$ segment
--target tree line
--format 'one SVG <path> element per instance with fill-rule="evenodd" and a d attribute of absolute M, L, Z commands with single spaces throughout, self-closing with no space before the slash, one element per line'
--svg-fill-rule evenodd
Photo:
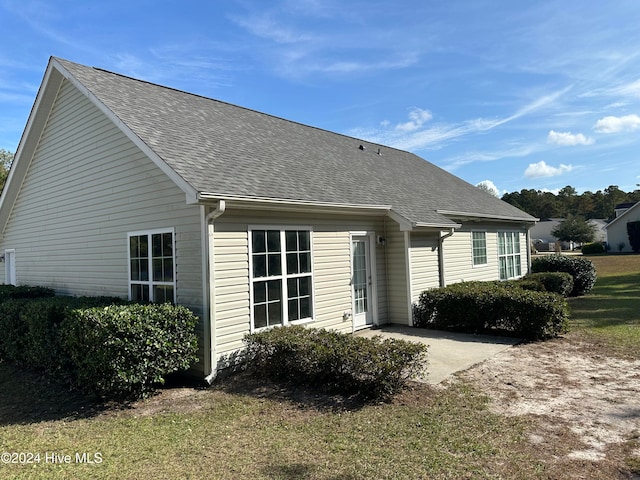
<path fill-rule="evenodd" d="M 542 219 L 555 218 L 564 218 L 575 216 L 587 219 L 598 219 L 613 220 L 615 216 L 615 206 L 622 203 L 634 203 L 640 201 L 640 188 L 630 192 L 623 191 L 616 185 L 612 185 L 602 190 L 594 192 L 588 191 L 580 194 L 571 186 L 564 187 L 556 194 L 533 189 L 523 189 L 519 192 L 506 193 L 502 196 L 503 200 L 535 217 Z"/>
<path fill-rule="evenodd" d="M 8 176 L 9 170 L 13 161 L 14 157 L 14 153 L 4 149 L 0 148 L 0 192 L 1 192 Z"/>

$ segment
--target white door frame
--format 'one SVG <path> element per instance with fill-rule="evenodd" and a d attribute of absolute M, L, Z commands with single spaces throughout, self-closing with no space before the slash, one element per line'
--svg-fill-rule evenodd
<path fill-rule="evenodd" d="M 15 249 L 7 249 L 4 251 L 5 273 L 5 284 L 16 285 L 17 281 L 16 280 L 15 255 Z"/>
<path fill-rule="evenodd" d="M 378 325 L 377 310 L 377 289 L 375 257 L 376 251 L 376 237 L 375 232 L 359 231 L 350 233 L 350 247 L 351 281 L 352 313 L 352 331 L 373 326 Z M 367 278 L 367 309 L 366 313 L 356 315 L 355 294 L 353 282 L 354 277 L 353 244 L 354 240 L 364 241 L 365 243 Z"/>

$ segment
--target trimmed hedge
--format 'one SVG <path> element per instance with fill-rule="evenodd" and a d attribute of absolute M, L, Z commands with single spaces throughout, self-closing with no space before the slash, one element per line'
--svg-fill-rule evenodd
<path fill-rule="evenodd" d="M 34 286 L 25 286 L 27 285 L 18 286 L 3 284 L 0 287 L 0 303 L 12 299 L 29 299 L 53 297 L 55 294 L 54 290 L 46 287 Z"/>
<path fill-rule="evenodd" d="M 0 307 L 0 357 L 16 364 L 43 371 L 84 390 L 91 391 L 109 399 L 134 399 L 147 395 L 167 374 L 190 367 L 196 361 L 197 341 L 195 330 L 197 317 L 187 309 L 166 304 L 135 305 L 114 297 L 58 297 L 34 299 L 20 298 L 9 299 L 5 297 Z M 3 289 L 1 295 L 13 289 Z"/>
<path fill-rule="evenodd" d="M 26 324 L 21 318 L 21 313 L 29 301 L 26 299 L 5 299 L 0 305 L 0 358 L 8 360 L 19 365 L 24 365 L 26 362 L 24 358 L 28 333 L 28 329 Z"/>
<path fill-rule="evenodd" d="M 75 309 L 70 311 L 61 326 L 61 341 L 63 349 L 67 352 L 75 368 L 78 385 L 95 392 L 102 396 L 121 399 L 143 398 L 153 391 L 156 385 L 164 383 L 164 376 L 170 373 L 187 369 L 197 360 L 197 339 L 195 333 L 197 318 L 188 308 L 168 304 L 126 305 L 113 305 L 101 308 Z"/>
<path fill-rule="evenodd" d="M 534 340 L 552 337 L 566 332 L 568 328 L 568 306 L 566 300 L 558 294 L 515 288 L 507 285 L 503 286 L 493 282 L 470 282 L 456 284 L 423 292 L 414 308 L 414 326 L 419 327 L 477 333 L 490 333 L 503 332 L 517 337 Z"/>
<path fill-rule="evenodd" d="M 596 269 L 591 261 L 585 258 L 581 257 L 562 255 L 557 254 L 555 255 L 547 255 L 535 258 L 532 262 L 532 267 L 531 269 L 533 273 L 548 272 L 565 272 L 572 275 L 574 283 L 570 296 L 579 296 L 584 295 L 592 289 L 597 279 Z"/>
<path fill-rule="evenodd" d="M 243 338 L 246 345 L 245 357 L 250 370 L 254 375 L 265 376 L 277 381 L 285 381 L 293 384 L 317 387 L 346 394 L 356 393 L 367 399 L 386 400 L 401 390 L 411 378 L 422 372 L 426 363 L 427 345 L 395 339 L 370 338 L 360 337 L 328 330 L 289 325 L 247 335 Z"/>
<path fill-rule="evenodd" d="M 59 327 L 70 309 L 124 302 L 120 299 L 115 297 L 52 297 L 30 298 L 28 293 L 26 298 L 5 299 L 0 305 L 0 331 L 5 332 L 0 338 L 0 357 L 11 361 L 16 364 L 36 369 L 40 369 L 51 374 L 58 374 L 63 370 L 68 370 L 68 363 L 60 345 Z M 27 287 L 29 292 L 45 291 L 48 289 L 38 290 L 42 287 Z"/>
<path fill-rule="evenodd" d="M 605 253 L 606 249 L 604 244 L 601 242 L 596 242 L 592 243 L 588 243 L 583 245 L 581 249 L 582 253 L 586 255 L 593 254 L 600 254 Z"/>
<path fill-rule="evenodd" d="M 573 291 L 574 281 L 572 275 L 565 272 L 541 272 L 537 273 L 530 273 L 521 280 L 523 282 L 534 282 L 543 286 L 542 291 L 545 291 L 558 294 L 566 298 Z"/>

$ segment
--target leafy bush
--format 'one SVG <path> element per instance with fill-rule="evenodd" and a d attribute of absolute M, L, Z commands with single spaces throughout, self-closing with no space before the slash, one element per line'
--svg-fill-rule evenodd
<path fill-rule="evenodd" d="M 0 358 L 6 358 L 17 364 L 44 370 L 50 373 L 59 373 L 64 363 L 65 357 L 60 348 L 59 333 L 59 327 L 70 309 L 84 307 L 122 303 L 121 299 L 114 297 L 53 297 L 47 296 L 47 290 L 40 287 L 26 287 L 18 290 L 18 298 L 10 299 L 0 303 L 0 331 L 5 332 L 0 339 Z M 44 292 L 46 296 L 41 296 L 33 292 Z"/>
<path fill-rule="evenodd" d="M 494 282 L 471 282 L 456 284 L 423 292 L 414 308 L 414 326 L 477 333 L 492 333 L 500 331 L 522 338 L 533 339 L 540 339 L 556 336 L 567 331 L 568 321 L 568 307 L 565 299 L 557 294 L 515 288 L 511 285 L 501 285 Z"/>
<path fill-rule="evenodd" d="M 541 290 L 558 294 L 566 298 L 573 291 L 574 281 L 572 275 L 565 272 L 540 272 L 530 274 L 523 278 L 522 282 L 531 281 L 543 287 Z"/>
<path fill-rule="evenodd" d="M 535 291 L 539 291 L 543 292 L 547 290 L 542 282 L 537 279 L 533 278 L 523 277 L 523 278 L 516 280 L 509 281 L 508 284 L 505 284 L 505 287 L 511 284 L 515 287 L 526 290 Z"/>
<path fill-rule="evenodd" d="M 588 243 L 582 246 L 581 250 L 583 254 L 587 255 L 594 254 L 598 254 L 605 253 L 605 246 L 603 243 L 599 242 L 596 242 L 592 243 Z"/>
<path fill-rule="evenodd" d="M 321 329 L 307 328 L 300 326 L 279 327 L 245 336 L 247 363 L 255 375 L 264 375 L 275 380 L 318 387 L 343 393 L 357 393 L 366 398 L 380 400 L 387 399 L 401 390 L 408 380 L 422 371 L 425 365 L 427 347 L 421 344 L 394 339 L 367 338 Z"/>
<path fill-rule="evenodd" d="M 51 289 L 46 287 L 34 286 L 17 286 L 5 284 L 0 285 L 0 303 L 12 299 L 29 299 L 53 297 L 56 293 Z"/>
<path fill-rule="evenodd" d="M 153 304 L 145 305 L 132 304 L 128 305 L 115 305 L 99 308 L 79 309 L 71 310 L 61 326 L 61 344 L 77 370 L 77 385 L 93 391 L 104 397 L 122 399 L 141 398 L 153 391 L 154 386 L 163 383 L 167 374 L 189 368 L 197 359 L 197 339 L 195 332 L 197 317 L 185 307 Z"/>
<path fill-rule="evenodd" d="M 20 316 L 26 327 L 25 350 L 23 356 L 26 366 L 41 369 L 60 378 L 67 377 L 72 373 L 73 367 L 66 353 L 62 350 L 60 335 L 60 326 L 72 309 L 97 307 L 125 303 L 122 299 L 115 297 L 71 297 L 57 296 L 57 297 L 37 299 L 25 303 Z"/>
<path fill-rule="evenodd" d="M 26 349 L 26 341 L 28 330 L 26 324 L 21 318 L 21 313 L 28 300 L 24 299 L 5 299 L 0 305 L 0 358 L 22 365 L 25 363 L 24 356 Z"/>
<path fill-rule="evenodd" d="M 559 255 L 547 255 L 535 258 L 532 262 L 532 273 L 549 272 L 565 272 L 572 275 L 575 284 L 569 296 L 577 296 L 584 295 L 590 291 L 593 287 L 597 277 L 596 270 L 592 262 L 585 258 L 573 256 Z"/>

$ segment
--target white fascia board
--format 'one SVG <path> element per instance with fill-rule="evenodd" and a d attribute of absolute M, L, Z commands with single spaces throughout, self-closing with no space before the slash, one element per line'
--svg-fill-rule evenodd
<path fill-rule="evenodd" d="M 399 225 L 400 231 L 410 231 L 414 229 L 415 224 L 405 217 L 398 213 L 394 211 L 389 211 L 389 217 Z"/>
<path fill-rule="evenodd" d="M 63 78 L 53 70 L 52 61 L 50 61 L 44 75 L 15 154 L 13 162 L 0 197 L 0 230 L 2 234 L 13 208 L 13 204 L 20 190 L 30 164 L 58 93 Z"/>
<path fill-rule="evenodd" d="M 505 215 L 489 214 L 481 214 L 469 212 L 454 211 L 446 210 L 436 210 L 436 213 L 443 215 L 457 217 L 463 217 L 493 220 L 513 221 L 515 222 L 534 223 L 540 220 L 539 219 L 531 216 L 528 217 L 530 218 Z"/>
<path fill-rule="evenodd" d="M 617 222 L 624 217 L 628 215 L 632 211 L 636 209 L 636 208 L 640 208 L 640 202 L 637 202 L 636 204 L 624 211 L 621 215 L 617 217 L 607 224 L 605 225 L 605 229 L 607 229 L 613 224 Z"/>
<path fill-rule="evenodd" d="M 359 204 L 348 204 L 325 202 L 319 202 L 299 200 L 262 197 L 251 197 L 226 194 L 198 193 L 196 199 L 198 203 L 207 204 L 216 201 L 225 200 L 229 206 L 237 205 L 247 208 L 275 208 L 279 210 L 288 208 L 298 210 L 311 210 L 324 209 L 334 211 L 338 213 L 350 213 L 354 211 L 365 212 L 369 212 L 372 214 L 385 214 L 391 210 L 391 206 L 385 205 Z"/>

